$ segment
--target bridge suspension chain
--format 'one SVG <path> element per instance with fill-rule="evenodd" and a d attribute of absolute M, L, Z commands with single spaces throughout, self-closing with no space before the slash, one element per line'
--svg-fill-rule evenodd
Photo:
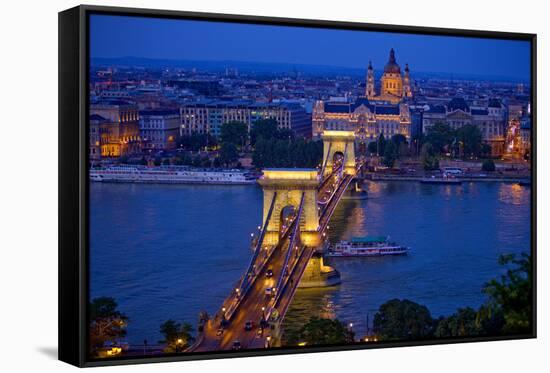
<path fill-rule="evenodd" d="M 277 196 L 277 192 L 274 193 L 270 206 L 267 217 L 265 221 L 257 241 L 253 256 L 252 257 L 248 267 L 243 278 L 239 287 L 244 294 L 252 282 L 249 280 L 257 274 L 252 273 L 254 268 L 255 263 L 261 251 L 262 246 L 264 237 L 274 209 L 275 203 Z"/>
<path fill-rule="evenodd" d="M 320 178 L 321 180 L 321 185 L 324 180 L 324 174 L 329 157 L 332 145 L 332 143 L 329 143 L 329 148 L 328 146 L 326 157 L 325 155 L 325 160 L 323 164 L 323 166 L 321 170 Z"/>
<path fill-rule="evenodd" d="M 276 293 L 274 303 L 275 305 L 280 295 L 280 289 L 286 275 L 288 275 L 288 264 L 299 232 L 300 220 L 305 198 L 305 193 L 302 193 L 299 208 L 296 215 L 295 219 L 295 223 L 292 234 L 290 240 L 288 249 L 286 254 L 281 273 L 278 280 L 276 287 Z"/>

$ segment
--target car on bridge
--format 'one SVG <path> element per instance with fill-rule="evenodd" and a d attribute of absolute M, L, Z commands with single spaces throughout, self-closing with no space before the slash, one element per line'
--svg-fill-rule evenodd
<path fill-rule="evenodd" d="M 271 297 L 275 295 L 275 293 L 276 289 L 273 287 L 268 287 L 267 289 L 266 287 L 265 294 L 266 296 Z"/>
<path fill-rule="evenodd" d="M 251 331 L 254 327 L 254 322 L 250 320 L 249 320 L 245 322 L 245 326 L 244 327 L 245 331 Z"/>
<path fill-rule="evenodd" d="M 241 345 L 240 341 L 237 340 L 233 342 L 232 349 L 235 350 L 240 350 L 242 349 L 242 345 Z"/>
<path fill-rule="evenodd" d="M 266 276 L 267 278 L 271 278 L 273 275 L 273 270 L 270 268 L 268 268 L 266 272 Z"/>

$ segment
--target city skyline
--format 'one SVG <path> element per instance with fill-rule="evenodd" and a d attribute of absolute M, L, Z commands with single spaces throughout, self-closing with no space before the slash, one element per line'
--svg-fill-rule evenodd
<path fill-rule="evenodd" d="M 197 61 L 229 61 L 255 63 L 269 63 L 339 67 L 353 69 L 366 69 L 370 60 L 376 70 L 381 70 L 387 61 L 388 51 L 392 48 L 396 49 L 397 62 L 403 66 L 408 63 L 412 71 L 423 73 L 439 73 L 473 75 L 492 77 L 505 77 L 517 80 L 530 81 L 530 43 L 526 41 L 423 35 L 366 31 L 358 31 L 263 25 L 239 24 L 218 22 L 93 15 L 90 24 L 90 46 L 91 58 L 122 58 L 131 57 L 164 60 Z M 189 39 L 188 35 L 201 35 Z M 182 40 L 176 44 L 174 40 Z"/>
<path fill-rule="evenodd" d="M 90 228 L 89 354 L 90 359 L 162 356 L 181 354 L 367 343 L 526 335 L 532 332 L 531 234 L 532 100 L 529 81 L 500 79 L 496 74 L 521 76 L 529 73 L 529 42 L 398 34 L 165 19 L 92 16 L 88 114 L 88 137 Z M 514 277 L 503 279 L 504 264 Z M 437 75 L 422 70 L 447 70 Z M 507 296 L 523 292 L 520 299 Z"/>

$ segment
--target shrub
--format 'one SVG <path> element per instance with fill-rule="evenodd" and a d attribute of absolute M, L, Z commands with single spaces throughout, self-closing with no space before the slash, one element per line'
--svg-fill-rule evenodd
<path fill-rule="evenodd" d="M 490 172 L 495 171 L 496 167 L 494 161 L 489 159 L 482 162 L 482 170 L 488 172 Z"/>

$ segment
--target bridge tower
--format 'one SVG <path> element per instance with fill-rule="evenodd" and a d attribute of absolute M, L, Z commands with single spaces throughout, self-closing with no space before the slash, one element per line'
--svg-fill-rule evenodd
<path fill-rule="evenodd" d="M 263 209 L 263 221 L 264 225 L 268 217 L 267 227 L 263 242 L 267 245 L 275 245 L 279 242 L 281 227 L 281 218 L 284 208 L 290 206 L 298 210 L 301 201 L 302 195 L 304 193 L 304 203 L 300 220 L 300 234 L 301 242 L 305 245 L 315 247 L 321 244 L 320 235 L 318 231 L 319 223 L 319 214 L 317 206 L 317 188 L 319 184 L 319 178 L 317 169 L 264 169 L 262 178 L 258 179 L 258 183 L 262 186 L 264 198 Z M 270 219 L 269 217 L 269 211 L 274 197 L 275 199 L 272 213 Z"/>
<path fill-rule="evenodd" d="M 344 172 L 350 175 L 356 175 L 355 148 L 355 131 L 326 130 L 321 134 L 324 146 L 323 159 L 323 177 L 329 175 L 332 171 L 335 158 L 338 154 L 342 155 L 344 158 Z"/>

